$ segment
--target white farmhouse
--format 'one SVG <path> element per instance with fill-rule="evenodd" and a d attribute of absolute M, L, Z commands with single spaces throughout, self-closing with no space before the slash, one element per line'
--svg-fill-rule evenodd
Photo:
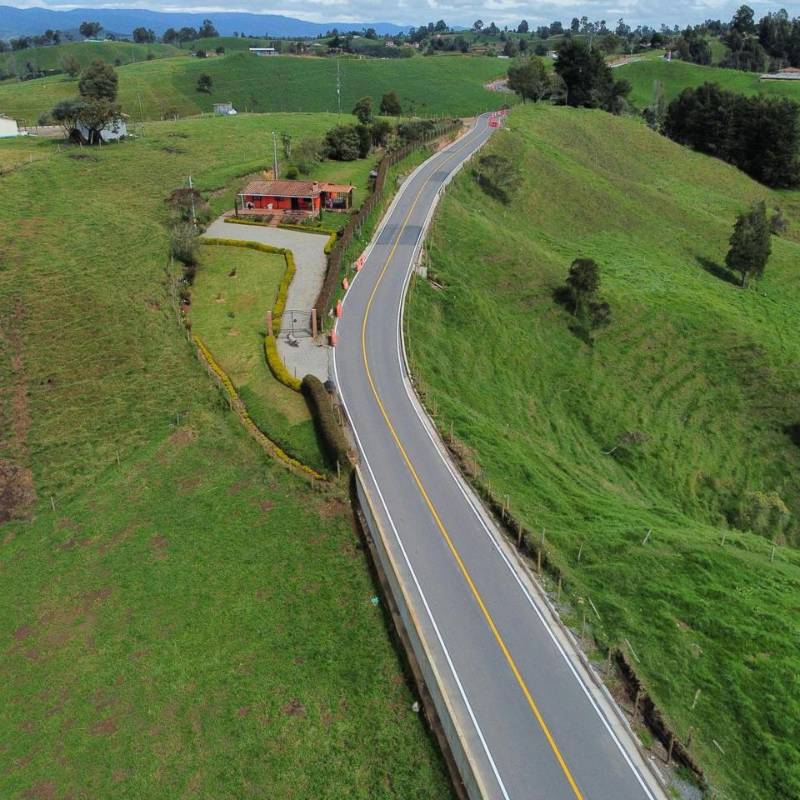
<path fill-rule="evenodd" d="M 0 115 L 0 138 L 4 138 L 15 137 L 19 135 L 19 132 L 16 120 Z"/>

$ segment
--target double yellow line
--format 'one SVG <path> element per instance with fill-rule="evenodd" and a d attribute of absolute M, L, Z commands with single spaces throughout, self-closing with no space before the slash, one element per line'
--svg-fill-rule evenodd
<path fill-rule="evenodd" d="M 369 365 L 366 346 L 366 331 L 369 316 L 374 299 L 396 251 L 403 233 L 424 189 L 432 178 L 428 178 L 422 185 L 415 196 L 414 200 L 400 227 L 392 247 L 369 297 L 361 328 L 361 343 L 363 362 L 370 387 L 388 429 L 412 476 L 439 530 L 458 566 L 521 690 L 577 800 L 585 800 L 543 717 L 486 605 L 429 495 L 426 490 L 403 445 L 377 391 Z M 468 145 L 459 148 L 445 160 L 445 165 L 465 149 Z"/>

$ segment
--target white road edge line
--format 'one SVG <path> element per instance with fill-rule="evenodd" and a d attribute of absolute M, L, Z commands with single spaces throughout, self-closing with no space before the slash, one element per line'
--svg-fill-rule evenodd
<path fill-rule="evenodd" d="M 334 347 L 332 354 L 334 381 L 337 386 L 361 454 L 368 471 L 405 562 L 447 662 L 469 715 L 503 796 L 506 800 L 510 799 L 482 731 L 475 716 L 459 676 L 421 586 L 409 558 L 406 550 L 379 486 L 362 444 L 339 382 L 336 367 L 336 356 Z M 366 252 L 368 256 L 395 207 L 402 193 L 402 189 L 396 195 L 374 235 Z M 428 159 L 416 168 L 406 181 L 406 186 L 426 166 L 430 166 L 433 159 Z M 359 273 L 353 278 L 353 284 L 358 277 Z M 449 146 L 439 153 L 447 152 Z M 333 329 L 339 324 L 337 319 Z M 420 637 L 425 635 L 420 631 Z M 455 141 L 462 142 L 463 138 Z"/>

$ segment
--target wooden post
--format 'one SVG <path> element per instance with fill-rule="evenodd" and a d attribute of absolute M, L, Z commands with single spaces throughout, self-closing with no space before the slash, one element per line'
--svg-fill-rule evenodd
<path fill-rule="evenodd" d="M 51 506 L 54 513 L 56 509 L 55 506 L 55 504 L 54 497 L 52 495 L 50 496 Z"/>
<path fill-rule="evenodd" d="M 637 687 L 635 696 L 634 700 L 633 717 L 634 722 L 638 721 L 638 713 L 639 705 L 640 689 L 641 688 Z"/>
<path fill-rule="evenodd" d="M 694 727 L 695 726 L 690 726 L 688 731 L 686 743 L 686 748 L 688 749 L 691 744 L 693 735 Z"/>
<path fill-rule="evenodd" d="M 580 544 L 582 545 L 580 545 L 577 557 L 577 561 L 580 562 L 582 554 L 583 547 L 583 543 Z"/>
<path fill-rule="evenodd" d="M 776 549 L 774 544 L 773 543 L 771 551 L 770 560 L 771 564 L 774 560 L 775 550 Z"/>
<path fill-rule="evenodd" d="M 667 764 L 668 766 L 671 762 L 674 743 L 674 734 L 670 734 L 670 738 L 669 743 L 667 755 Z"/>
<path fill-rule="evenodd" d="M 267 336 L 273 336 L 273 314 L 272 310 L 268 310 L 266 318 L 267 324 Z"/>
<path fill-rule="evenodd" d="M 557 592 L 557 596 L 556 601 L 557 605 L 560 601 L 560 597 L 562 588 L 562 578 L 560 574 L 559 575 L 558 579 Z"/>
<path fill-rule="evenodd" d="M 537 552 L 537 571 L 540 576 L 541 576 L 542 572 L 542 567 L 541 560 L 542 552 L 541 547 L 540 547 Z"/>
<path fill-rule="evenodd" d="M 317 312 L 316 308 L 312 308 L 311 313 L 312 338 L 316 338 L 318 334 Z"/>
<path fill-rule="evenodd" d="M 581 642 L 585 645 L 586 625 L 586 613 L 584 608 L 583 613 L 582 625 L 581 638 Z"/>

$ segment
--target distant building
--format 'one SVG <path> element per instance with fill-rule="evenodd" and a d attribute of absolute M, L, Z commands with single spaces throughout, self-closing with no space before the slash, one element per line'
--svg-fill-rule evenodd
<path fill-rule="evenodd" d="M 236 198 L 236 215 L 255 216 L 266 214 L 283 213 L 308 216 L 318 215 L 323 210 L 347 212 L 352 206 L 354 186 L 310 181 L 280 180 L 257 180 L 248 184 Z"/>
<path fill-rule="evenodd" d="M 16 137 L 20 134 L 16 120 L 0 115 L 0 138 L 5 138 Z"/>
<path fill-rule="evenodd" d="M 273 47 L 250 47 L 249 50 L 252 54 L 259 56 L 274 56 L 278 54 L 276 49 Z"/>
<path fill-rule="evenodd" d="M 764 74 L 760 76 L 760 80 L 800 80 L 800 69 L 792 67 L 788 67 L 772 73 Z"/>
<path fill-rule="evenodd" d="M 215 115 L 235 115 L 238 113 L 230 102 L 223 103 L 213 103 L 213 111 Z"/>
<path fill-rule="evenodd" d="M 128 135 L 126 122 L 124 118 L 121 116 L 110 122 L 99 131 L 100 137 L 102 143 L 107 143 L 119 140 Z M 83 143 L 90 143 L 91 130 L 81 122 L 79 121 L 72 133 L 72 137 Z"/>

